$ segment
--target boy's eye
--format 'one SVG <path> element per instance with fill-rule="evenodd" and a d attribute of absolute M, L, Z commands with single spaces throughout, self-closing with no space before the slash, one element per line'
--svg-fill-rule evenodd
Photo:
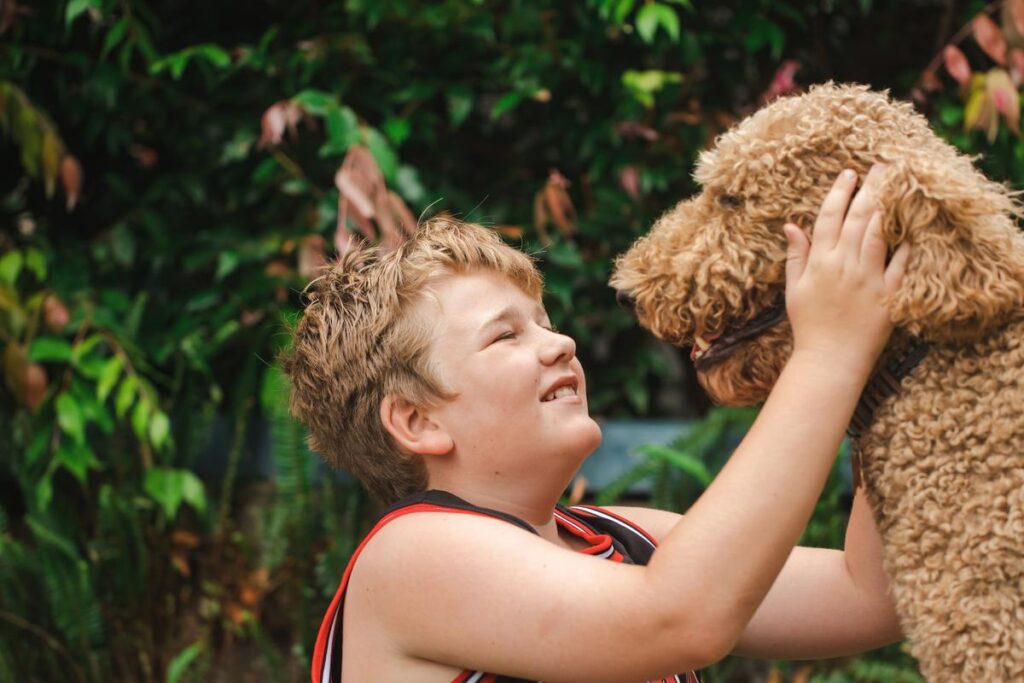
<path fill-rule="evenodd" d="M 515 338 L 515 333 L 512 331 L 506 331 L 501 334 L 495 338 L 494 342 Z"/>

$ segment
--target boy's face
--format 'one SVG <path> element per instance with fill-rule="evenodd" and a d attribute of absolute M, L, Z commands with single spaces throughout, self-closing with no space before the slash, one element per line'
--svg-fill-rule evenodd
<path fill-rule="evenodd" d="M 545 308 L 502 275 L 484 271 L 443 276 L 431 288 L 436 297 L 427 297 L 422 303 L 425 319 L 437 325 L 431 353 L 445 387 L 458 395 L 452 400 L 442 402 L 431 412 L 453 439 L 460 467 L 467 466 L 489 476 L 561 477 L 566 484 L 584 458 L 600 444 L 600 428 L 588 414 L 584 373 L 571 338 L 552 331 Z"/>

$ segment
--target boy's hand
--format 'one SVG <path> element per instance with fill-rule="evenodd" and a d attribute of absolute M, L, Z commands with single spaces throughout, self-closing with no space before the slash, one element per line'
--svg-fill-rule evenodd
<path fill-rule="evenodd" d="M 882 302 L 900 286 L 909 254 L 909 243 L 901 244 L 886 268 L 887 246 L 881 234 L 881 215 L 878 210 L 876 190 L 884 169 L 876 164 L 870 171 L 863 186 L 850 203 L 858 180 L 854 171 L 848 170 L 842 172 L 823 202 L 813 233 L 813 243 L 792 223 L 783 227 L 788 240 L 786 302 L 794 337 L 794 356 L 812 354 L 832 367 L 845 367 L 856 371 L 866 380 L 892 329 L 889 313 Z"/>

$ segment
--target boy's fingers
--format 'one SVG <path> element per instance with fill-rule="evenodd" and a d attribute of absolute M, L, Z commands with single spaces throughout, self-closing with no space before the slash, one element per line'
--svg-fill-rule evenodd
<path fill-rule="evenodd" d="M 800 279 L 806 266 L 810 245 L 806 236 L 796 225 L 787 222 L 783 229 L 788 241 L 786 269 L 787 286 L 794 284 Z"/>
<path fill-rule="evenodd" d="M 815 224 L 813 250 L 818 251 L 834 249 L 840 234 L 842 223 L 854 189 L 856 185 L 856 173 L 850 168 L 841 173 L 826 196 L 823 202 Z"/>
<path fill-rule="evenodd" d="M 883 270 L 885 266 L 885 258 L 888 250 L 888 246 L 882 234 L 882 217 L 881 212 L 875 211 L 867 222 L 862 242 L 859 246 L 859 260 L 873 269 L 877 268 L 877 272 Z"/>
<path fill-rule="evenodd" d="M 866 177 L 862 186 L 857 192 L 850 204 L 841 231 L 838 245 L 847 250 L 848 255 L 858 259 L 862 254 L 862 245 L 869 221 L 878 208 L 877 192 L 878 186 L 884 167 L 876 164 L 870 170 Z"/>
<path fill-rule="evenodd" d="M 888 294 L 894 294 L 899 288 L 901 284 L 905 273 L 911 250 L 910 243 L 905 241 L 896 250 L 885 271 L 884 277 L 885 287 Z"/>

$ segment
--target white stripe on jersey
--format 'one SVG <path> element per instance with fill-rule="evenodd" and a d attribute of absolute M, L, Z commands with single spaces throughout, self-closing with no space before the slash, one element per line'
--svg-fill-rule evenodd
<path fill-rule="evenodd" d="M 337 609 L 335 613 L 331 626 L 328 640 L 323 661 L 323 666 L 321 679 L 321 683 L 331 683 L 332 651 L 337 622 L 341 609 Z"/>
<path fill-rule="evenodd" d="M 631 526 L 614 517 L 594 508 L 586 506 L 576 506 L 572 509 L 577 509 L 594 515 L 615 523 L 628 530 L 639 537 L 652 548 L 656 548 L 656 545 L 644 535 Z"/>
<path fill-rule="evenodd" d="M 570 518 L 556 511 L 555 516 L 566 524 L 572 527 L 581 533 L 591 537 L 594 533 L 584 528 Z"/>
<path fill-rule="evenodd" d="M 484 675 L 484 672 L 477 671 L 464 682 L 467 683 L 477 683 L 481 680 Z"/>

